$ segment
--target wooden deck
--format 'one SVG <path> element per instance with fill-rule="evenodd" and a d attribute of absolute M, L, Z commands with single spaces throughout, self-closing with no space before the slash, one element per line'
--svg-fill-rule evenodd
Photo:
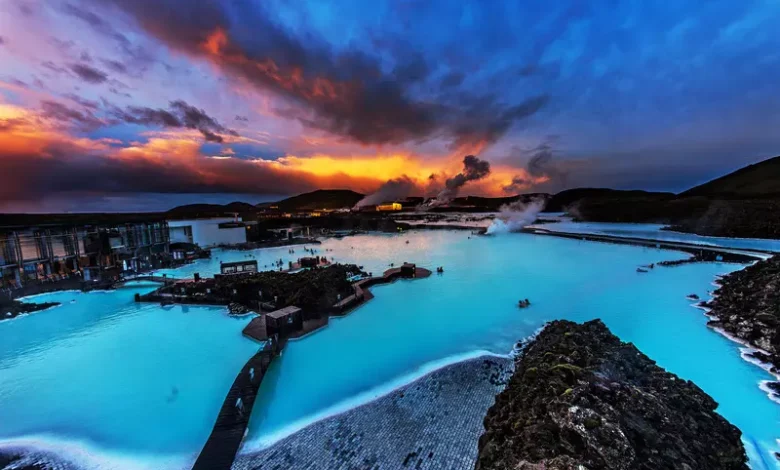
<path fill-rule="evenodd" d="M 225 399 L 214 426 L 212 432 L 193 466 L 193 470 L 229 470 L 232 466 L 237 452 L 244 437 L 259 388 L 264 376 L 276 354 L 272 345 L 266 342 L 266 347 L 250 358 L 236 378 Z"/>

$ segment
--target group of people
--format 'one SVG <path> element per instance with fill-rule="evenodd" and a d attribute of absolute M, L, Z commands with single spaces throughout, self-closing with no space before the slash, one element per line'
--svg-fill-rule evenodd
<path fill-rule="evenodd" d="M 523 299 L 519 300 L 518 305 L 519 308 L 526 308 L 530 306 L 530 301 L 526 298 L 527 299 Z"/>
<path fill-rule="evenodd" d="M 439 266 L 441 267 L 437 267 L 436 270 L 437 273 L 442 273 L 444 272 L 443 267 Z"/>

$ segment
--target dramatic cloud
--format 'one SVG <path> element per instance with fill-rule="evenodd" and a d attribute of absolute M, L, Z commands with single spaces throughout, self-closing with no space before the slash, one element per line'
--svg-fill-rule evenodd
<path fill-rule="evenodd" d="M 82 63 L 72 64 L 69 67 L 71 71 L 75 73 L 78 77 L 87 82 L 94 84 L 100 84 L 108 80 L 108 75 L 98 69 Z"/>
<path fill-rule="evenodd" d="M 0 129 L 3 195 L 21 198 L 74 190 L 69 180 L 107 193 L 159 191 L 167 180 L 177 190 L 200 192 L 241 188 L 251 194 L 284 195 L 317 187 L 354 189 L 369 195 L 384 185 L 400 194 L 415 184 L 424 196 L 453 192 L 493 196 L 591 186 L 678 191 L 775 154 L 780 150 L 780 100 L 775 77 L 780 76 L 780 35 L 765 33 L 780 22 L 780 9 L 768 0 L 712 0 L 702 9 L 695 1 L 663 2 L 559 0 L 530 7 L 512 0 L 349 1 L 349 9 L 318 0 L 13 0 L 0 3 Z M 445 182 L 458 183 L 464 154 L 490 161 L 490 173 L 450 190 Z M 566 151 L 546 136 L 560 135 Z M 140 169 L 151 174 L 147 185 Z"/>
<path fill-rule="evenodd" d="M 111 142 L 76 139 L 55 131 L 42 132 L 32 127 L 19 127 L 10 133 L 0 132 L 0 202 L 0 210 L 19 201 L 32 201 L 47 197 L 56 197 L 88 191 L 98 194 L 135 193 L 230 193 L 279 194 L 312 190 L 322 186 L 344 186 L 368 188 L 379 183 L 374 180 L 353 178 L 342 175 L 318 176 L 274 162 L 211 158 L 199 154 L 199 143 L 184 139 L 150 139 L 147 143 L 126 147 L 114 147 Z M 46 191 L 29 191 L 29 188 L 46 188 Z"/>
<path fill-rule="evenodd" d="M 517 194 L 541 183 L 545 183 L 545 189 L 554 192 L 566 188 L 569 180 L 569 171 L 561 162 L 556 159 L 554 145 L 556 137 L 548 137 L 545 142 L 532 149 L 523 151 L 517 148 L 513 149 L 520 154 L 522 159 L 527 159 L 525 170 L 522 175 L 513 176 L 511 183 L 503 187 L 504 193 Z"/>
<path fill-rule="evenodd" d="M 66 14 L 79 19 L 91 26 L 97 32 L 113 40 L 119 47 L 122 52 L 131 60 L 141 65 L 145 65 L 151 62 L 151 58 L 143 48 L 133 44 L 126 35 L 120 32 L 106 20 L 94 12 L 73 3 L 65 3 L 62 10 Z M 117 71 L 117 68 L 125 70 L 119 73 L 126 73 L 127 67 L 120 62 L 114 60 L 112 65 L 107 65 Z"/>
<path fill-rule="evenodd" d="M 298 38 L 273 22 L 259 4 L 228 2 L 209 0 L 194 2 L 179 0 L 93 0 L 100 3 L 114 3 L 135 16 L 146 29 L 176 49 L 190 55 L 206 58 L 230 74 L 246 79 L 249 83 L 288 99 L 291 106 L 278 111 L 281 115 L 299 120 L 309 127 L 320 129 L 366 144 L 394 144 L 423 141 L 435 137 L 451 138 L 454 148 L 489 144 L 504 134 L 513 123 L 533 115 L 547 103 L 547 96 L 541 95 L 516 105 L 487 100 L 479 109 L 461 103 L 474 100 L 471 96 L 460 94 L 443 101 L 432 101 L 413 97 L 407 90 L 408 86 L 425 81 L 430 69 L 420 56 L 394 58 L 397 64 L 392 72 L 384 72 L 378 61 L 356 50 L 335 52 L 323 41 L 314 37 Z M 458 78 L 454 76 L 448 80 L 450 86 L 455 86 Z"/>
<path fill-rule="evenodd" d="M 130 107 L 125 110 L 114 109 L 113 113 L 115 117 L 125 122 L 142 125 L 149 125 L 176 128 L 183 128 L 196 129 L 210 142 L 222 143 L 224 139 L 220 134 L 226 134 L 238 137 L 238 132 L 225 127 L 202 110 L 188 104 L 181 100 L 171 101 L 169 110 L 138 107 Z"/>
<path fill-rule="evenodd" d="M 42 116 L 51 119 L 63 122 L 76 124 L 90 130 L 98 128 L 105 124 L 102 120 L 98 118 L 91 112 L 87 111 L 83 112 L 72 109 L 58 102 L 50 101 L 43 101 L 41 104 Z"/>

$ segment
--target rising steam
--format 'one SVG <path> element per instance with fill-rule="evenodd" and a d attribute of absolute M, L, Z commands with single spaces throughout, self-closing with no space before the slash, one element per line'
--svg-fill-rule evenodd
<path fill-rule="evenodd" d="M 415 182 L 409 176 L 404 175 L 398 178 L 389 180 L 380 186 L 378 190 L 362 199 L 354 207 L 359 208 L 369 205 L 376 205 L 388 202 L 402 200 L 413 195 L 417 188 Z"/>
<path fill-rule="evenodd" d="M 520 201 L 505 205 L 500 208 L 500 213 L 494 220 L 488 228 L 486 233 L 489 234 L 516 232 L 531 224 L 536 220 L 537 216 L 544 208 L 545 204 L 545 200 L 540 198 L 533 200 L 526 204 Z"/>
<path fill-rule="evenodd" d="M 481 179 L 490 174 L 490 163 L 473 155 L 467 155 L 463 160 L 463 170 L 458 174 L 453 177 L 446 180 L 445 187 L 437 196 L 434 202 L 430 203 L 432 207 L 449 203 L 456 198 L 459 192 L 460 188 L 469 182 Z"/>

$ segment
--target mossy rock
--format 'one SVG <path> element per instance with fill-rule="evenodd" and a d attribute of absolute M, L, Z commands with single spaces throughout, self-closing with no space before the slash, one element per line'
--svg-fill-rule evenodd
<path fill-rule="evenodd" d="M 585 429 L 590 430 L 600 427 L 602 423 L 600 419 L 598 418 L 586 418 L 583 424 L 585 428 Z"/>

